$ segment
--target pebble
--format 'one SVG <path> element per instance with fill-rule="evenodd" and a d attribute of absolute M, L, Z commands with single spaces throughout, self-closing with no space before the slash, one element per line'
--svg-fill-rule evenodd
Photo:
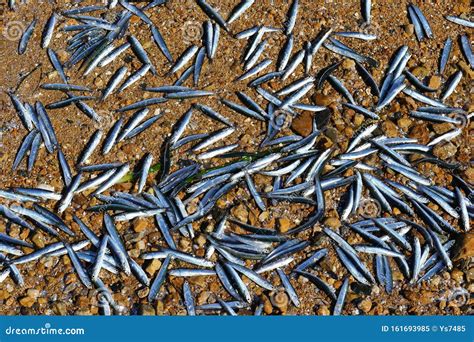
<path fill-rule="evenodd" d="M 185 251 L 189 250 L 191 246 L 191 242 L 186 238 L 181 238 L 179 241 L 179 245 L 182 250 L 187 250 Z"/>
<path fill-rule="evenodd" d="M 356 114 L 353 121 L 355 126 L 357 126 L 357 127 L 361 125 L 365 120 L 365 119 L 364 115 L 360 114 Z"/>
<path fill-rule="evenodd" d="M 417 66 L 411 71 L 413 75 L 414 75 L 418 78 L 422 79 L 426 77 L 429 73 L 429 71 L 426 67 L 422 66 Z"/>
<path fill-rule="evenodd" d="M 36 301 L 35 298 L 29 297 L 30 296 L 26 296 L 19 299 L 19 302 L 22 307 L 27 307 L 29 308 L 33 306 Z"/>
<path fill-rule="evenodd" d="M 323 106 L 327 106 L 333 102 L 333 99 L 329 96 L 318 93 L 313 96 L 313 101 L 314 101 L 316 105 Z"/>
<path fill-rule="evenodd" d="M 156 244 L 161 238 L 161 234 L 158 232 L 153 232 L 149 234 L 148 235 L 148 242 L 152 244 Z"/>
<path fill-rule="evenodd" d="M 0 290 L 0 300 L 3 300 L 1 301 L 8 299 L 10 296 L 11 295 L 7 292 L 9 291 L 4 290 Z"/>
<path fill-rule="evenodd" d="M 468 233 L 462 234 L 456 246 L 456 256 L 455 260 L 466 259 L 474 257 L 474 235 L 473 231 Z"/>
<path fill-rule="evenodd" d="M 269 212 L 267 211 L 262 211 L 264 212 L 260 213 L 259 217 L 258 217 L 260 222 L 263 222 L 267 220 L 269 216 Z"/>
<path fill-rule="evenodd" d="M 412 24 L 407 24 L 409 25 L 404 25 L 404 29 L 405 31 L 408 35 L 412 35 L 414 32 L 414 25 Z"/>
<path fill-rule="evenodd" d="M 430 140 L 429 130 L 426 124 L 417 124 L 410 130 L 409 137 L 417 139 L 419 143 L 423 144 L 427 144 Z"/>
<path fill-rule="evenodd" d="M 206 277 L 202 276 L 197 276 L 189 278 L 189 283 L 193 285 L 196 285 L 203 288 L 205 287 L 207 282 Z"/>
<path fill-rule="evenodd" d="M 441 86 L 441 83 L 442 81 L 440 76 L 434 75 L 435 76 L 431 76 L 429 80 L 428 86 L 432 88 L 437 89 Z"/>
<path fill-rule="evenodd" d="M 312 131 L 313 113 L 312 113 L 308 111 L 304 111 L 300 115 L 293 119 L 291 125 L 291 129 L 297 134 L 302 136 L 306 136 L 310 134 Z"/>
<path fill-rule="evenodd" d="M 151 316 L 156 315 L 156 313 L 155 309 L 152 305 L 148 304 L 142 304 L 140 307 L 140 314 L 144 316 Z"/>
<path fill-rule="evenodd" d="M 196 242 L 197 243 L 199 247 L 203 247 L 206 243 L 207 240 L 206 239 L 205 235 L 201 234 L 197 237 Z"/>
<path fill-rule="evenodd" d="M 470 80 L 474 78 L 474 70 L 472 70 L 469 64 L 468 64 L 463 60 L 462 60 L 458 62 L 459 67 L 463 70 L 464 74 L 468 75 Z"/>
<path fill-rule="evenodd" d="M 247 208 L 242 204 L 240 204 L 233 210 L 233 214 L 238 220 L 243 222 L 246 223 L 248 222 L 248 218 L 249 214 Z"/>
<path fill-rule="evenodd" d="M 342 68 L 346 70 L 351 70 L 355 68 L 355 62 L 351 59 L 346 58 L 343 62 L 342 64 Z"/>
<path fill-rule="evenodd" d="M 161 267 L 161 261 L 158 259 L 153 259 L 150 263 L 146 268 L 145 271 L 151 276 L 155 274 L 157 270 Z"/>
<path fill-rule="evenodd" d="M 433 152 L 433 154 L 439 158 L 444 160 L 449 158 L 455 156 L 457 152 L 457 148 L 453 143 L 449 142 L 445 143 L 447 144 L 438 144 L 434 147 Z"/>
<path fill-rule="evenodd" d="M 269 315 L 272 314 L 273 310 L 273 307 L 271 302 L 269 298 L 265 295 L 264 296 L 263 294 L 262 299 L 264 306 L 264 308 L 263 309 L 265 313 Z"/>
<path fill-rule="evenodd" d="M 208 300 L 210 296 L 210 292 L 206 291 L 202 291 L 197 297 L 196 303 L 197 305 L 201 305 L 205 304 Z"/>
<path fill-rule="evenodd" d="M 460 270 L 458 269 L 454 269 L 451 273 L 451 278 L 459 284 L 463 282 L 464 273 Z"/>
<path fill-rule="evenodd" d="M 323 305 L 324 306 L 320 306 L 317 311 L 317 314 L 323 316 L 329 316 L 331 313 L 328 307 Z"/>
<path fill-rule="evenodd" d="M 370 299 L 366 298 L 359 303 L 358 308 L 361 310 L 365 313 L 367 313 L 371 310 L 372 306 L 372 301 Z"/>
<path fill-rule="evenodd" d="M 138 218 L 134 220 L 133 224 L 133 228 L 135 232 L 139 233 L 145 231 L 146 228 L 148 224 L 146 219 L 140 218 Z"/>
<path fill-rule="evenodd" d="M 37 299 L 39 297 L 40 293 L 41 292 L 37 289 L 34 289 L 32 288 L 27 290 L 27 296 L 31 297 L 32 298 Z"/>
<path fill-rule="evenodd" d="M 163 315 L 164 313 L 164 305 L 162 301 L 157 301 L 156 308 L 156 315 Z"/>
<path fill-rule="evenodd" d="M 44 237 L 41 233 L 35 233 L 31 239 L 35 246 L 39 248 L 43 248 L 45 246 L 45 242 Z"/>
<path fill-rule="evenodd" d="M 219 292 L 220 288 L 220 284 L 217 282 L 215 281 L 211 283 L 209 288 L 212 293 L 216 293 Z"/>
<path fill-rule="evenodd" d="M 339 219 L 335 217 L 328 217 L 324 222 L 324 224 L 332 228 L 339 228 L 341 225 L 341 223 Z"/>
<path fill-rule="evenodd" d="M 104 85 L 104 81 L 99 77 L 97 77 L 94 81 L 94 85 L 98 87 L 98 88 L 102 88 Z"/>
<path fill-rule="evenodd" d="M 465 176 L 467 181 L 471 183 L 471 184 L 474 183 L 474 167 L 468 167 L 466 171 L 464 172 L 464 176 Z"/>
<path fill-rule="evenodd" d="M 63 316 L 67 315 L 67 309 L 65 304 L 61 302 L 56 302 L 54 305 L 53 309 L 56 315 L 60 315 Z"/>
<path fill-rule="evenodd" d="M 400 118 L 397 122 L 398 126 L 404 131 L 406 132 L 411 127 L 412 123 L 413 123 L 411 119 L 407 117 L 402 117 L 404 118 Z"/>
<path fill-rule="evenodd" d="M 445 133 L 453 129 L 453 125 L 450 123 L 442 123 L 438 124 L 434 124 L 432 125 L 433 129 L 436 133 L 440 135 Z"/>
<path fill-rule="evenodd" d="M 399 135 L 397 125 L 391 121 L 385 121 L 382 125 L 382 129 L 384 133 L 387 137 L 395 137 Z"/>
<path fill-rule="evenodd" d="M 288 218 L 284 217 L 283 217 L 278 219 L 278 226 L 281 233 L 285 233 L 289 230 L 291 225 L 291 222 Z"/>

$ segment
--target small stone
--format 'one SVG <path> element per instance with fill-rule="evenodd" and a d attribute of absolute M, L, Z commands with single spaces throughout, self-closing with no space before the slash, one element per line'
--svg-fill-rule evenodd
<path fill-rule="evenodd" d="M 458 269 L 454 269 L 451 273 L 451 278 L 457 282 L 458 284 L 463 282 L 464 273 Z"/>
<path fill-rule="evenodd" d="M 142 218 L 137 218 L 139 219 L 135 219 L 133 223 L 133 227 L 134 231 L 138 233 L 142 232 L 146 229 L 147 225 L 147 221 L 146 220 Z"/>
<path fill-rule="evenodd" d="M 94 81 L 94 85 L 99 88 L 100 88 L 104 85 L 104 81 L 99 77 L 97 77 Z"/>
<path fill-rule="evenodd" d="M 445 143 L 447 144 L 438 144 L 434 147 L 433 152 L 433 154 L 439 158 L 444 160 L 449 158 L 455 156 L 457 152 L 457 148 L 453 143 L 449 142 Z"/>
<path fill-rule="evenodd" d="M 364 312 L 364 313 L 368 313 L 371 309 L 372 307 L 372 303 L 370 299 L 364 299 L 359 303 L 358 308 Z"/>
<path fill-rule="evenodd" d="M 456 244 L 455 253 L 455 260 L 466 259 L 466 260 L 470 258 L 474 257 L 474 233 L 470 232 L 461 235 Z"/>
<path fill-rule="evenodd" d="M 402 117 L 404 118 L 400 118 L 397 122 L 398 126 L 404 131 L 408 131 L 409 127 L 411 127 L 412 123 L 412 120 L 407 117 Z"/>
<path fill-rule="evenodd" d="M 248 222 L 248 211 L 246 207 L 242 204 L 239 204 L 233 211 L 233 215 L 240 221 L 246 223 Z"/>
<path fill-rule="evenodd" d="M 317 314 L 323 316 L 329 316 L 331 313 L 328 307 L 323 305 L 324 306 L 320 306 L 317 311 Z"/>
<path fill-rule="evenodd" d="M 263 301 L 264 305 L 264 307 L 263 309 L 266 314 L 272 314 L 273 310 L 273 308 L 272 304 L 270 300 L 266 295 L 262 296 Z"/>
<path fill-rule="evenodd" d="M 364 115 L 360 114 L 356 114 L 353 121 L 355 126 L 357 126 L 357 127 L 361 125 L 365 120 L 365 119 Z"/>
<path fill-rule="evenodd" d="M 313 96 L 313 101 L 314 101 L 316 105 L 323 106 L 327 106 L 333 102 L 333 101 L 331 98 L 331 97 L 318 93 Z"/>
<path fill-rule="evenodd" d="M 146 316 L 151 316 L 156 315 L 156 313 L 155 309 L 152 305 L 148 304 L 142 304 L 140 308 L 140 314 Z"/>
<path fill-rule="evenodd" d="M 217 293 L 220 289 L 220 284 L 217 282 L 213 282 L 211 283 L 209 288 L 212 293 Z"/>
<path fill-rule="evenodd" d="M 263 222 L 268 219 L 269 215 L 269 212 L 267 211 L 262 211 L 264 212 L 260 213 L 259 217 L 259 221 L 262 222 Z"/>
<path fill-rule="evenodd" d="M 0 290 L 0 300 L 5 300 L 9 298 L 10 296 L 11 295 L 7 292 L 9 291 L 4 290 Z"/>
<path fill-rule="evenodd" d="M 206 303 L 210 296 L 210 293 L 207 291 L 202 291 L 197 297 L 196 304 L 199 305 L 204 305 L 202 304 Z"/>
<path fill-rule="evenodd" d="M 41 292 L 37 289 L 35 289 L 31 288 L 33 289 L 28 289 L 27 292 L 27 296 L 28 296 L 32 298 L 37 299 L 39 297 L 40 293 Z"/>
<path fill-rule="evenodd" d="M 351 59 L 345 59 L 342 64 L 343 69 L 348 70 L 354 69 L 355 67 L 355 62 Z"/>
<path fill-rule="evenodd" d="M 426 144 L 428 143 L 430 139 L 429 130 L 426 124 L 419 124 L 414 126 L 413 126 L 411 130 L 410 129 L 409 137 L 411 138 L 415 138 L 422 144 Z"/>
<path fill-rule="evenodd" d="M 279 226 L 278 226 L 281 233 L 285 233 L 286 232 L 290 229 L 291 223 L 291 222 L 288 218 L 282 217 L 284 218 L 279 218 L 278 221 Z"/>
<path fill-rule="evenodd" d="M 156 315 L 164 315 L 164 305 L 162 301 L 157 301 L 156 308 Z"/>
<path fill-rule="evenodd" d="M 408 35 L 412 35 L 414 32 L 414 25 L 412 24 L 407 24 L 409 25 L 404 25 L 404 29 L 405 31 Z"/>
<path fill-rule="evenodd" d="M 206 237 L 202 234 L 200 234 L 196 240 L 196 244 L 197 243 L 199 247 L 203 247 L 206 243 Z"/>
<path fill-rule="evenodd" d="M 463 70 L 464 74 L 468 75 L 470 80 L 474 78 L 474 70 L 472 70 L 470 65 L 463 60 L 462 60 L 458 62 L 459 67 Z"/>
<path fill-rule="evenodd" d="M 41 233 L 35 233 L 31 239 L 35 246 L 39 248 L 43 248 L 45 246 L 45 242 L 44 237 Z"/>
<path fill-rule="evenodd" d="M 22 307 L 27 307 L 29 308 L 33 306 L 36 301 L 34 298 L 27 296 L 25 297 L 21 297 L 23 298 L 19 299 L 19 302 Z"/>
<path fill-rule="evenodd" d="M 291 125 L 291 129 L 296 133 L 302 136 L 307 136 L 311 133 L 313 128 L 312 124 L 313 122 L 313 115 L 310 111 L 305 111 L 293 119 Z"/>
<path fill-rule="evenodd" d="M 189 281 L 190 284 L 198 286 L 202 288 L 206 286 L 207 284 L 207 278 L 203 276 L 195 276 L 190 278 Z"/>
<path fill-rule="evenodd" d="M 468 167 L 466 171 L 464 173 L 465 178 L 466 176 L 466 181 L 468 181 L 470 183 L 474 183 L 474 167 Z"/>
<path fill-rule="evenodd" d="M 398 136 L 398 128 L 396 124 L 391 121 L 385 121 L 382 125 L 382 129 L 384 133 L 387 137 L 394 137 Z"/>
<path fill-rule="evenodd" d="M 341 223 L 339 219 L 335 217 L 328 217 L 324 222 L 324 224 L 332 228 L 339 228 L 341 225 Z"/>
<path fill-rule="evenodd" d="M 56 315 L 60 315 L 63 316 L 67 315 L 67 308 L 65 304 L 61 302 L 56 302 L 53 308 Z"/>
<path fill-rule="evenodd" d="M 430 88 L 437 89 L 441 86 L 441 81 L 442 81 L 440 76 L 434 75 L 435 76 L 431 76 L 429 80 L 429 84 L 428 84 Z"/>
<path fill-rule="evenodd" d="M 158 259 L 153 259 L 150 263 L 146 268 L 145 270 L 150 276 L 154 275 L 157 270 L 161 267 L 161 261 Z"/>
<path fill-rule="evenodd" d="M 453 124 L 449 123 L 441 123 L 439 124 L 433 124 L 432 126 L 434 131 L 439 135 L 443 134 L 453 129 Z"/>
<path fill-rule="evenodd" d="M 189 239 L 185 238 L 181 238 L 178 243 L 181 249 L 184 250 L 188 250 L 191 246 L 191 241 L 190 243 Z"/>
<path fill-rule="evenodd" d="M 411 70 L 413 75 L 414 75 L 418 78 L 422 79 L 426 77 L 429 73 L 429 70 L 423 66 L 418 66 Z"/>

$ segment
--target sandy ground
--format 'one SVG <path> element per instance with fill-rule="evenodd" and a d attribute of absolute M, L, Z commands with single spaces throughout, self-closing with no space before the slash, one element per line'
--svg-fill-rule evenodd
<path fill-rule="evenodd" d="M 360 2 L 337 0 L 316 1 L 302 0 L 295 30 L 295 51 L 325 28 L 333 27 L 335 31 L 360 31 L 377 34 L 378 40 L 370 42 L 340 39 L 353 48 L 379 61 L 379 67 L 371 70 L 376 80 L 381 80 L 391 55 L 402 44 L 408 45 L 413 56 L 407 67 L 430 80 L 437 75 L 439 52 L 448 36 L 455 41 L 450 61 L 442 77 L 443 81 L 459 67 L 465 72 L 462 81 L 447 103 L 473 111 L 473 72 L 465 63 L 457 42 L 458 35 L 469 30 L 444 20 L 445 15 L 469 15 L 469 1 L 417 1 L 419 6 L 430 22 L 435 38 L 418 43 L 407 18 L 406 1 L 373 1 L 372 24 L 361 30 Z M 0 42 L 0 187 L 50 185 L 60 191 L 62 184 L 55 154 L 48 154 L 42 147 L 34 171 L 29 176 L 21 165 L 19 172 L 11 172 L 11 166 L 17 149 L 26 133 L 5 91 L 13 91 L 24 101 L 51 103 L 65 96 L 58 92 L 39 89 L 41 83 L 61 82 L 40 45 L 42 27 L 52 12 L 72 8 L 72 2 L 28 2 L 32 4 L 18 4 L 16 12 L 1 8 L 0 28 L 5 31 Z M 256 93 L 248 88 L 245 82 L 232 82 L 242 73 L 241 56 L 246 44 L 246 40 L 237 40 L 222 31 L 216 59 L 211 64 L 206 61 L 199 88 L 215 91 L 218 95 L 200 100 L 171 101 L 153 108 L 163 113 L 162 118 L 143 134 L 117 146 L 106 156 L 95 153 L 89 162 L 96 163 L 117 161 L 134 163 L 149 151 L 158 161 L 162 143 L 176 121 L 193 103 L 200 102 L 218 110 L 238 124 L 238 130 L 228 139 L 228 143 L 238 142 L 242 150 L 255 151 L 265 134 L 265 128 L 262 124 L 235 114 L 218 102 L 221 97 L 237 102 L 235 91 L 245 91 L 256 98 Z M 353 285 L 343 314 L 399 315 L 412 314 L 468 314 L 465 290 L 473 294 L 473 264 L 465 260 L 458 262 L 452 272 L 444 272 L 422 285 L 408 285 L 399 273 L 395 272 L 395 290 L 389 295 L 379 286 L 371 289 Z M 98 314 L 97 291 L 88 291 L 79 283 L 67 257 L 45 259 L 19 267 L 27 284 L 19 289 L 10 278 L 0 284 L 0 314 Z M 104 120 L 95 124 L 74 106 L 48 111 L 63 151 L 72 164 L 93 132 L 99 128 L 107 130 L 119 116 L 113 110 L 153 95 L 142 91 L 137 84 L 122 94 L 113 94 L 104 103 L 90 102 Z M 171 0 L 167 5 L 154 9 L 148 13 L 163 35 L 173 56 L 178 57 L 189 44 L 200 44 L 201 23 L 208 19 L 194 2 Z M 155 306 L 146 301 L 147 290 L 131 277 L 107 275 L 102 278 L 113 291 L 115 301 L 126 308 L 126 314 L 185 314 L 181 296 L 182 279 L 172 278 L 166 282 L 164 294 Z M 248 286 L 264 301 L 266 313 L 305 315 L 330 313 L 332 303 L 322 292 L 301 278 L 294 283 L 302 303 L 299 309 L 288 303 L 288 299 L 281 293 L 264 293 L 252 285 Z M 416 137 L 425 143 L 438 132 L 436 127 L 408 118 L 408 112 L 414 108 L 414 102 L 402 95 L 392 104 L 381 112 L 383 133 L 393 137 L 405 134 Z M 311 97 L 316 103 L 328 105 L 332 114 L 329 124 L 332 134 L 331 143 L 343 150 L 348 140 L 362 123 L 353 112 L 342 109 L 340 96 L 327 83 Z M 248 216 L 249 222 L 275 228 L 282 216 L 293 221 L 304 217 L 307 209 L 285 203 L 272 208 L 265 217 L 261 215 L 244 188 L 227 195 L 226 205 L 234 204 Z M 230 26 L 232 34 L 256 25 L 282 27 L 289 4 L 285 1 L 258 0 L 239 20 Z M 150 30 L 135 17 L 129 29 L 144 46 L 158 71 L 158 76 L 149 75 L 139 82 L 151 86 L 167 85 L 177 78 L 165 76 L 170 66 L 151 39 Z M 132 71 L 141 65 L 130 50 L 105 68 L 98 68 L 86 78 L 77 68 L 67 71 L 72 83 L 90 87 L 99 93 L 115 70 L 126 62 Z M 146 227 L 140 231 L 130 224 L 117 225 L 133 258 L 164 243 L 151 220 L 146 220 Z M 336 73 L 361 104 L 369 105 L 377 102 L 355 71 L 354 64 L 346 60 Z M 472 183 L 474 179 L 472 164 L 472 124 L 453 143 L 455 151 L 448 161 L 459 161 L 463 166 L 462 176 Z M 71 219 L 74 212 L 97 232 L 101 231 L 101 216 L 84 212 L 95 201 L 79 195 L 63 217 L 75 232 L 80 232 Z M 214 277 L 190 280 L 198 303 L 213 302 L 212 293 L 228 296 Z M 321 276 L 337 289 L 345 272 L 332 253 L 320 266 Z M 19 36 L 11 37 L 13 24 L 23 29 L 34 18 L 39 20 L 25 56 L 17 54 Z M 56 29 L 51 46 L 64 62 L 67 58 L 66 41 L 72 34 Z M 424 165 L 421 170 L 441 185 L 450 183 L 451 174 L 433 165 Z M 267 34 L 269 45 L 264 54 L 274 60 L 286 38 L 282 33 Z M 322 48 L 314 59 L 312 73 L 342 58 Z M 303 260 L 312 250 L 330 245 L 317 233 L 322 229 L 319 225 L 305 235 L 313 241 L 313 247 L 298 255 L 296 260 Z M 214 131 L 222 126 L 200 116 L 191 123 L 192 133 Z M 339 226 L 335 207 L 342 191 L 327 192 L 327 218 L 333 218 L 332 225 Z M 47 244 L 55 241 L 41 233 L 29 234 L 14 227 L 9 227 L 10 234 Z M 210 1 L 226 17 L 237 1 Z M 178 243 L 183 249 L 201 254 L 203 247 L 182 237 Z M 173 166 L 194 158 L 183 150 L 173 154 Z M 75 23 L 72 19 L 60 17 L 59 27 Z M 300 77 L 303 72 L 301 67 L 285 84 Z M 144 267 L 153 275 L 158 267 L 145 263 Z M 194 228 L 205 231 L 212 221 Z M 292 128 L 307 127 L 307 122 L 303 121 Z M 5 222 L 0 222 L 0 233 L 6 230 Z M 256 181 L 259 187 L 265 187 L 263 178 Z M 122 184 L 121 189 L 129 189 L 133 184 Z M 283 83 L 270 83 L 277 90 Z M 82 0 L 81 6 L 94 3 Z M 33 69 L 26 79 L 20 80 Z"/>

